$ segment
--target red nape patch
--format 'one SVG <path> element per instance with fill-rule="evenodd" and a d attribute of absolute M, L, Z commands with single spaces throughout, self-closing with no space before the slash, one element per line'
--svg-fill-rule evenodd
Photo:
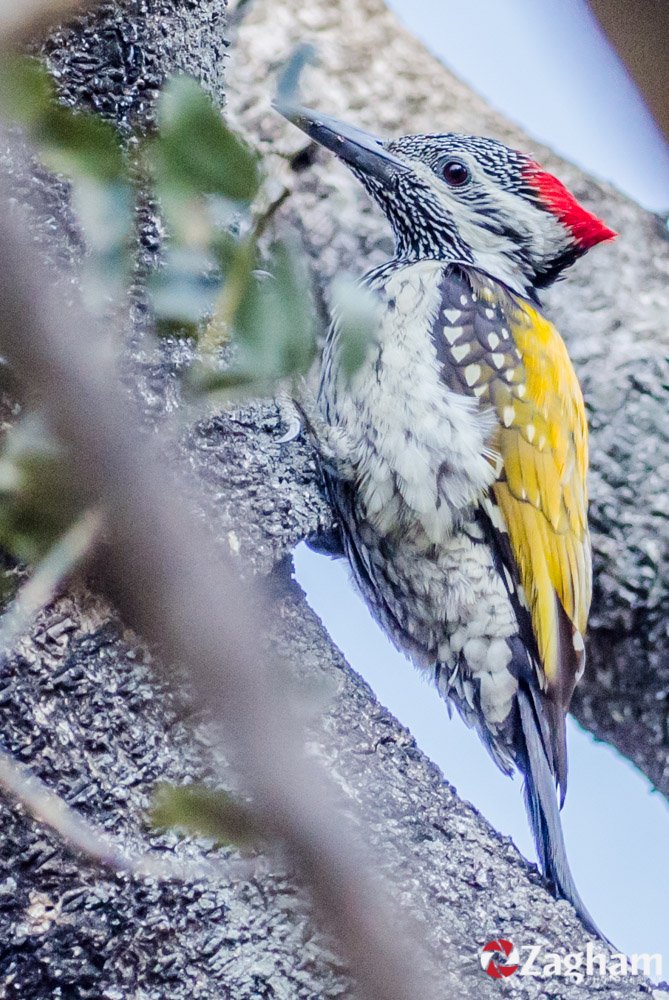
<path fill-rule="evenodd" d="M 580 249 L 586 250 L 603 241 L 615 238 L 618 234 L 609 228 L 593 214 L 584 209 L 566 187 L 553 175 L 545 171 L 537 163 L 531 163 L 523 172 L 524 177 L 536 191 L 543 206 L 557 217 L 571 232 Z"/>

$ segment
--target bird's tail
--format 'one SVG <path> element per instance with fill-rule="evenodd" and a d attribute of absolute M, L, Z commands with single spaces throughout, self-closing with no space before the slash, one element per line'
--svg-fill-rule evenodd
<path fill-rule="evenodd" d="M 584 925 L 589 931 L 607 941 L 595 923 L 579 894 L 567 859 L 553 772 L 548 759 L 535 704 L 527 691 L 520 687 L 518 691 L 518 700 L 523 740 L 519 750 L 517 762 L 524 776 L 524 798 L 540 862 L 545 875 L 554 886 L 559 895 L 571 902 Z"/>

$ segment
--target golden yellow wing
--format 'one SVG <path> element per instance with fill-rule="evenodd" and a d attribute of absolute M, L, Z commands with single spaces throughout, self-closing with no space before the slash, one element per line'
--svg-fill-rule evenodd
<path fill-rule="evenodd" d="M 500 422 L 493 445 L 503 458 L 500 477 L 492 489 L 507 528 L 511 547 L 526 596 L 548 690 L 565 710 L 584 666 L 583 640 L 591 598 L 591 562 L 587 515 L 587 426 L 582 394 L 564 343 L 554 327 L 528 303 L 508 297 L 505 312 L 520 361 L 509 368 L 514 376 L 492 380 L 490 396 Z"/>
<path fill-rule="evenodd" d="M 584 664 L 583 640 L 591 598 L 591 563 L 587 516 L 587 426 L 582 394 L 565 346 L 557 331 L 533 306 L 475 268 L 453 266 L 447 273 L 442 286 L 443 300 L 434 328 L 434 340 L 445 383 L 456 392 L 477 397 L 483 409 L 493 408 L 498 418 L 490 443 L 490 462 L 496 466 L 497 479 L 482 504 L 495 535 L 499 557 L 524 595 L 539 660 L 537 680 L 555 709 L 554 728 L 557 732 Z"/>
<path fill-rule="evenodd" d="M 525 679 L 537 694 L 533 681 L 545 694 L 535 703 L 546 750 L 563 793 L 566 788 L 566 756 L 564 716 L 584 665 L 584 635 L 591 598 L 591 561 L 587 517 L 587 426 L 582 394 L 564 344 L 554 327 L 529 303 L 483 273 L 465 265 L 454 265 L 444 274 L 441 305 L 434 322 L 433 338 L 443 382 L 456 393 L 477 397 L 483 411 L 493 410 L 496 416 L 487 456 L 497 476 L 480 506 L 518 618 L 519 634 L 536 671 Z"/>

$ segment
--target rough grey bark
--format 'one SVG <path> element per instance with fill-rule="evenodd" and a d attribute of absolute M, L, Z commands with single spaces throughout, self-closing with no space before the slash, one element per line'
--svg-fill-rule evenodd
<path fill-rule="evenodd" d="M 350 799 L 360 805 L 367 820 L 363 833 L 378 856 L 399 899 L 423 922 L 428 939 L 442 951 L 445 967 L 460 971 L 463 995 L 495 997 L 501 987 L 481 974 L 476 950 L 501 932 L 519 944 L 532 941 L 565 951 L 583 946 L 583 934 L 568 904 L 552 901 L 535 870 L 469 806 L 459 800 L 438 771 L 344 662 L 290 578 L 286 555 L 298 539 L 330 521 L 307 447 L 301 443 L 277 445 L 280 428 L 275 407 L 265 404 L 240 408 L 189 427 L 182 444 L 207 512 L 244 566 L 272 573 L 276 602 L 275 642 L 287 651 L 301 684 L 327 692 L 322 714 L 313 724 L 313 745 Z M 336 997 L 350 994 L 350 985 L 286 873 L 262 859 L 249 879 L 179 885 L 101 875 L 69 854 L 57 838 L 4 803 L 0 846 L 0 998 L 54 997 L 160 1000 L 165 997 Z M 143 816 L 155 780 L 188 781 L 207 772 L 203 730 L 189 718 L 188 704 L 154 688 L 149 671 L 150 655 L 109 609 L 82 587 L 69 592 L 47 609 L 15 658 L 0 665 L 1 742 L 77 807 L 130 845 L 148 836 L 156 849 L 183 858 L 201 856 L 200 844 L 147 833 Z M 223 100 L 221 2 L 187 3 L 176 1 L 108 6 L 95 19 L 81 18 L 75 30 L 55 34 L 46 49 L 50 63 L 61 71 L 63 90 L 72 100 L 92 103 L 123 122 L 146 112 L 163 73 L 177 65 L 205 78 L 216 98 Z M 141 367 L 136 388 L 154 421 L 178 404 L 176 372 L 184 356 L 180 344 L 167 342 L 156 352 L 142 345 L 142 309 L 134 302 L 132 356 Z M 343 178 L 333 207 L 340 212 L 341 231 L 327 249 L 335 227 L 309 226 L 327 279 L 348 251 L 351 268 L 370 252 L 378 245 L 378 220 L 365 210 L 356 227 L 357 204 Z M 514 979 L 504 991 L 515 997 L 631 997 L 647 990 L 639 981 L 573 983 Z M 287 24 L 302 38 L 302 16 L 323 19 L 326 5 L 312 4 L 302 15 L 288 3 L 275 6 L 273 20 L 254 36 L 251 19 L 238 45 L 247 67 L 260 65 L 256 41 L 278 53 Z M 42 233 L 58 233 L 63 251 L 76 245 L 76 230 L 67 214 L 64 189 L 40 173 L 29 185 Z M 143 218 L 144 250 L 150 255 L 157 227 L 149 208 Z M 359 16 L 354 5 L 341 5 L 341 16 L 350 19 L 352 47 Z M 390 23 L 390 35 L 400 63 L 407 38 Z M 317 199 L 307 184 L 300 205 L 315 207 Z M 365 9 L 386 25 L 385 14 L 369 6 Z M 251 16 L 262 23 L 264 0 Z"/>
<path fill-rule="evenodd" d="M 565 162 L 497 114 L 426 51 L 378 0 L 315 0 L 307 5 L 288 0 L 277 9 L 269 0 L 256 0 L 242 25 L 231 63 L 229 105 L 251 136 L 263 138 L 266 150 L 285 154 L 275 160 L 276 169 L 294 192 L 288 207 L 288 219 L 302 230 L 324 288 L 342 270 L 358 274 L 387 257 L 391 244 L 388 227 L 354 178 L 326 152 L 295 158 L 308 142 L 269 109 L 273 72 L 299 42 L 314 42 L 321 63 L 304 74 L 304 103 L 384 134 L 453 131 L 491 135 L 520 148 L 530 149 L 568 184 L 577 196 L 620 234 L 619 239 L 588 254 L 545 297 L 550 315 L 566 339 L 584 390 L 591 431 L 590 517 L 593 536 L 595 585 L 588 644 L 588 667 L 574 699 L 573 713 L 584 726 L 631 758 L 665 794 L 669 793 L 669 431 L 666 416 L 669 404 L 669 236 L 661 221 L 612 188 Z"/>

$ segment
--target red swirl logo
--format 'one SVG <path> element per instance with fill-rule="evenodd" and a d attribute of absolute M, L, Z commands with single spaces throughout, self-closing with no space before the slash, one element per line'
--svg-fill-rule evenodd
<path fill-rule="evenodd" d="M 483 970 L 491 977 L 498 979 L 510 977 L 516 972 L 519 966 L 519 955 L 514 945 L 508 939 L 496 939 L 487 943 L 481 950 L 480 959 Z"/>

